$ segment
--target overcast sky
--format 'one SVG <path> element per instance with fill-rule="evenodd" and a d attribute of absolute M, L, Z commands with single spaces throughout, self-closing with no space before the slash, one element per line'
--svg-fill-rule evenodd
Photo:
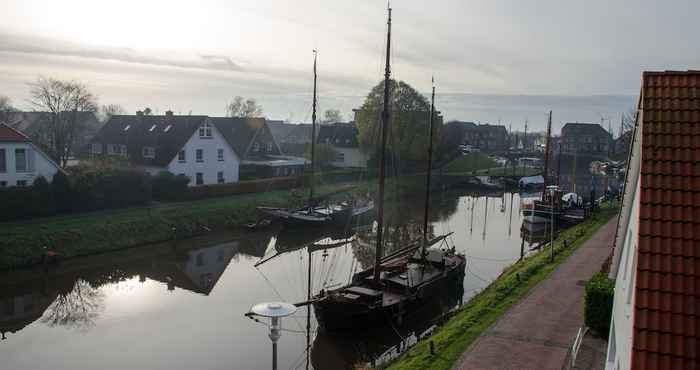
<path fill-rule="evenodd" d="M 0 95 L 9 95 L 18 106 L 26 108 L 27 83 L 40 75 L 66 79 L 81 79 L 100 96 L 100 103 L 118 103 L 131 110 L 146 106 L 185 113 L 222 114 L 226 102 L 236 95 L 257 97 L 271 118 L 302 118 L 304 99 L 293 98 L 310 94 L 312 49 L 319 49 L 319 89 L 326 108 L 333 108 L 334 98 L 351 97 L 356 101 L 381 79 L 386 25 L 386 2 L 373 0 L 320 0 L 270 1 L 206 0 L 188 1 L 166 0 L 0 0 Z M 531 1 L 511 0 L 394 0 L 393 77 L 407 81 L 421 91 L 429 91 L 431 73 L 435 74 L 440 93 L 552 95 L 638 95 L 641 71 L 651 69 L 700 69 L 700 49 L 698 45 L 700 1 L 602 0 L 576 1 L 546 0 Z"/>

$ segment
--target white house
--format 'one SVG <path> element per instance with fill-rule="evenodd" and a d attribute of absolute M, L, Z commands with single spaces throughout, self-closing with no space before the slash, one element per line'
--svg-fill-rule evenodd
<path fill-rule="evenodd" d="M 42 151 L 32 143 L 29 137 L 5 124 L 0 123 L 0 187 L 19 186 L 31 186 L 36 178 L 42 176 L 50 182 L 58 171 L 61 171 L 60 167 Z"/>
<path fill-rule="evenodd" d="M 239 182 L 239 169 L 244 160 L 248 163 L 252 160 L 278 157 L 281 153 L 263 118 L 231 118 L 200 116 L 176 116 L 169 111 L 163 116 L 145 115 L 139 111 L 136 115 L 116 115 L 111 117 L 91 142 L 91 156 L 96 157 L 110 156 L 124 159 L 134 166 L 140 167 L 152 174 L 167 171 L 177 175 L 181 174 L 190 178 L 190 186 L 208 185 Z"/>
<path fill-rule="evenodd" d="M 335 158 L 330 164 L 335 167 L 348 168 L 354 167 L 357 168 L 363 168 L 367 166 L 368 155 L 360 150 L 359 145 L 358 136 L 359 132 L 355 124 L 344 123 L 336 123 L 329 125 L 320 125 L 317 137 L 317 144 L 328 144 L 332 146 L 336 154 Z"/>
<path fill-rule="evenodd" d="M 609 370 L 646 369 L 700 369 L 700 242 L 700 197 L 698 193 L 700 178 L 697 153 L 700 149 L 700 141 L 695 139 L 700 133 L 700 95 L 685 93 L 689 91 L 700 91 L 700 71 L 680 72 L 644 72 L 637 120 L 629 160 L 622 208 L 620 213 L 613 257 L 609 276 L 615 279 L 614 302 L 605 368 Z"/>

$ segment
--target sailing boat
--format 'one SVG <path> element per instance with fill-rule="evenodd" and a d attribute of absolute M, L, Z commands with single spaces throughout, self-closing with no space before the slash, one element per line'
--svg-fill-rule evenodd
<path fill-rule="evenodd" d="M 427 231 L 433 134 L 434 98 L 434 86 L 432 97 L 430 117 L 429 153 L 423 238 L 406 246 L 387 256 L 382 256 L 384 199 L 387 130 L 389 123 L 390 56 L 391 34 L 391 8 L 389 8 L 384 84 L 383 109 L 381 119 L 381 145 L 379 171 L 378 215 L 374 267 L 354 274 L 350 283 L 339 288 L 321 291 L 311 300 L 319 326 L 322 330 L 331 331 L 381 325 L 387 323 L 402 322 L 406 314 L 418 309 L 437 298 L 436 294 L 449 284 L 463 284 L 466 262 L 464 255 L 455 253 L 455 247 L 432 248 L 436 245 L 446 243 L 448 234 L 428 240 Z"/>
<path fill-rule="evenodd" d="M 311 143 L 311 170 L 309 198 L 307 204 L 301 207 L 292 209 L 260 206 L 256 209 L 262 214 L 285 223 L 302 226 L 327 226 L 333 224 L 345 226 L 351 217 L 358 216 L 368 212 L 374 208 L 374 202 L 370 199 L 355 199 L 334 204 L 320 204 L 314 198 L 315 166 L 316 117 L 317 97 L 317 51 L 313 50 L 314 55 L 313 72 L 313 82 L 312 124 Z"/>
<path fill-rule="evenodd" d="M 540 200 L 536 200 L 531 204 L 523 208 L 523 228 L 530 233 L 540 231 L 550 223 L 558 220 L 561 214 L 561 201 L 562 193 L 557 185 L 552 185 L 548 186 L 549 174 L 549 161 L 551 146 L 551 135 L 552 111 L 550 111 L 548 121 L 546 142 L 545 153 L 544 172 L 543 176 L 544 180 L 544 188 L 542 192 Z"/>

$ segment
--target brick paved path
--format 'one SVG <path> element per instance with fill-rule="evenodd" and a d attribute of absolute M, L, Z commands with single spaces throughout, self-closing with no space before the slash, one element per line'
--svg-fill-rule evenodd
<path fill-rule="evenodd" d="M 520 302 L 513 307 L 469 347 L 455 367 L 460 370 L 495 369 L 561 369 L 569 347 L 583 321 L 583 302 L 584 290 L 583 281 L 587 280 L 596 272 L 600 270 L 602 264 L 610 254 L 616 226 L 616 218 L 614 218 L 582 245 L 545 280 L 540 283 Z"/>

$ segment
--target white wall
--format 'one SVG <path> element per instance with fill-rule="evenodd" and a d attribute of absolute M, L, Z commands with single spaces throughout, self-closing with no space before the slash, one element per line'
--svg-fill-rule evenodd
<path fill-rule="evenodd" d="M 359 148 L 355 148 L 337 147 L 334 146 L 334 150 L 339 153 L 343 153 L 344 157 L 344 161 L 332 161 L 331 164 L 336 167 L 361 167 L 363 168 L 367 166 L 367 162 L 368 156 L 362 152 Z"/>
<path fill-rule="evenodd" d="M 0 172 L 0 181 L 6 182 L 7 186 L 16 186 L 18 180 L 27 180 L 27 186 L 32 184 L 37 177 L 44 176 L 50 183 L 54 176 L 59 170 L 58 166 L 51 161 L 48 157 L 31 143 L 0 143 L 0 149 L 5 149 L 6 172 Z M 34 170 L 29 172 L 16 172 L 15 149 L 26 149 L 30 152 L 33 152 L 34 162 Z"/>
<path fill-rule="evenodd" d="M 632 343 L 634 316 L 635 288 L 638 240 L 640 182 L 638 182 L 632 197 L 630 219 L 621 251 L 620 262 L 616 277 L 612 319 L 606 363 L 606 370 L 629 369 L 631 365 Z"/>
<path fill-rule="evenodd" d="M 199 130 L 195 130 L 194 134 L 187 142 L 184 147 L 186 154 L 186 162 L 179 162 L 177 153 L 166 168 L 175 175 L 184 174 L 191 179 L 189 186 L 196 186 L 196 173 L 200 172 L 203 173 L 203 185 L 217 184 L 217 173 L 220 171 L 224 172 L 225 183 L 239 182 L 239 166 L 240 160 L 228 144 L 221 134 L 217 131 L 215 126 L 211 125 L 212 131 L 212 138 L 199 138 Z M 196 162 L 196 149 L 203 149 L 203 162 Z M 224 149 L 224 161 L 218 161 L 217 155 L 218 149 Z"/>

